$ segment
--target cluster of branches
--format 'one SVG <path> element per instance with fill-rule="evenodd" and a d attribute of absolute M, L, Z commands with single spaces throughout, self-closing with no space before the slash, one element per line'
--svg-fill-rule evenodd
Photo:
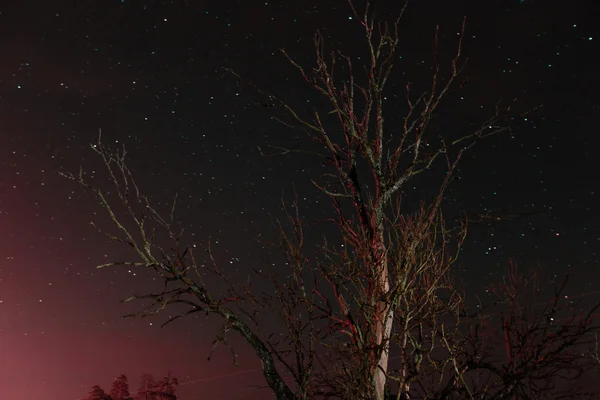
<path fill-rule="evenodd" d="M 109 238 L 132 248 L 138 259 L 107 263 L 100 267 L 139 267 L 153 271 L 165 281 L 163 291 L 132 296 L 125 301 L 141 300 L 146 306 L 133 316 L 150 316 L 178 303 L 188 309 L 166 321 L 163 325 L 198 312 L 219 316 L 223 324 L 212 345 L 227 345 L 236 363 L 237 355 L 227 339 L 231 331 L 236 332 L 254 349 L 262 364 L 265 381 L 278 399 L 338 398 L 383 400 L 393 392 L 396 399 L 524 399 L 589 398 L 577 378 L 592 368 L 594 359 L 580 349 L 595 331 L 595 308 L 586 313 L 575 312 L 577 305 L 565 300 L 562 285 L 543 308 L 531 303 L 529 296 L 540 292 L 534 281 L 513 268 L 506 279 L 494 289 L 499 301 L 473 314 L 467 312 L 465 294 L 455 285 L 454 267 L 466 234 L 466 222 L 450 227 L 442 212 L 444 195 L 463 153 L 483 138 L 509 131 L 506 121 L 510 108 L 499 108 L 477 128 L 454 137 L 447 133 L 435 136 L 430 127 L 438 109 L 454 86 L 465 63 L 461 54 L 465 23 L 445 78 L 437 58 L 437 30 L 430 88 L 416 97 L 406 84 L 406 111 L 399 126 L 387 127 L 384 116 L 386 85 L 391 75 L 399 42 L 398 27 L 406 5 L 392 24 L 376 21 L 368 0 L 362 13 L 348 2 L 364 33 L 368 58 L 364 66 L 366 84 L 359 84 L 353 60 L 339 51 L 327 51 L 322 35 L 315 35 L 316 65 L 310 72 L 281 50 L 309 86 L 326 99 L 333 110 L 325 114 L 315 110 L 312 118 L 304 117 L 282 99 L 268 95 L 287 116 L 286 125 L 302 129 L 325 149 L 323 174 L 313 180 L 316 189 L 328 196 L 332 204 L 331 221 L 339 236 L 325 240 L 316 252 L 305 251 L 305 225 L 294 201 L 287 208 L 287 221 L 280 222 L 280 249 L 286 260 L 286 272 L 256 272 L 273 286 L 270 292 L 257 293 L 250 284 L 242 287 L 231 284 L 207 243 L 200 253 L 187 243 L 174 217 L 175 200 L 168 216 L 160 213 L 137 184 L 127 164 L 125 148 L 111 148 L 99 138 L 91 147 L 102 158 L 114 187 L 117 202 L 112 202 L 105 191 L 87 181 L 84 172 L 63 175 L 85 186 L 98 198 L 118 233 L 98 229 Z M 435 195 L 413 210 L 402 201 L 414 178 L 434 168 L 442 171 Z M 257 316 L 266 309 L 279 317 L 280 332 L 271 332 Z M 227 289 L 218 291 L 210 274 L 226 283 Z M 167 234 L 169 246 L 157 238 L 157 231 Z M 345 65 L 345 75 L 336 74 L 340 62 Z M 123 219 L 115 209 L 119 203 L 125 211 Z M 285 154 L 299 150 L 279 148 Z"/>

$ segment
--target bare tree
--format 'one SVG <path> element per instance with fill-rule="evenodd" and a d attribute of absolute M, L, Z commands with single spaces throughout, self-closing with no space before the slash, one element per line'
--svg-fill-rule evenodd
<path fill-rule="evenodd" d="M 506 276 L 501 283 L 489 288 L 497 299 L 491 307 L 464 321 L 468 326 L 459 357 L 459 363 L 465 371 L 463 378 L 470 388 L 473 398 L 499 399 L 597 399 L 598 393 L 589 389 L 589 373 L 593 371 L 594 361 L 585 354 L 598 331 L 597 314 L 600 304 L 584 307 L 577 296 L 566 295 L 567 275 L 562 282 L 551 281 L 550 285 L 543 284 L 536 273 L 525 275 L 512 262 Z"/>
<path fill-rule="evenodd" d="M 150 305 L 142 308 L 140 312 L 126 316 L 146 316 L 158 313 L 167 307 L 176 304 L 187 306 L 188 310 L 167 320 L 163 326 L 180 318 L 197 313 L 215 314 L 223 319 L 223 327 L 214 342 L 215 347 L 221 342 L 231 350 L 236 364 L 237 356 L 227 341 L 227 333 L 231 330 L 238 332 L 253 348 L 262 362 L 265 379 L 279 399 L 296 399 L 277 370 L 273 356 L 265 343 L 253 330 L 241 315 L 227 307 L 230 303 L 241 302 L 244 298 L 231 287 L 231 294 L 219 296 L 212 292 L 205 282 L 206 278 L 204 270 L 211 272 L 228 282 L 215 261 L 209 246 L 205 249 L 212 266 L 202 269 L 205 265 L 197 263 L 194 246 L 182 243 L 182 232 L 173 231 L 177 225 L 174 215 L 176 200 L 175 196 L 169 217 L 164 217 L 154 208 L 149 199 L 139 188 L 126 162 L 126 149 L 113 149 L 102 143 L 100 135 L 97 143 L 93 144 L 92 148 L 103 160 L 116 193 L 117 203 L 125 209 L 125 217 L 121 217 L 105 191 L 88 183 L 82 168 L 77 176 L 68 172 L 61 175 L 81 184 L 93 193 L 97 198 L 117 230 L 116 234 L 100 229 L 94 222 L 90 223 L 110 239 L 130 246 L 138 257 L 138 261 L 119 261 L 102 264 L 98 268 L 117 266 L 140 267 L 154 270 L 164 281 L 164 291 L 132 296 L 124 302 L 135 300 L 150 301 Z M 165 247 L 156 235 L 165 235 L 172 247 Z M 134 228 L 127 228 L 133 222 Z"/>
<path fill-rule="evenodd" d="M 478 127 L 466 133 L 436 135 L 429 129 L 438 109 L 457 81 L 464 63 L 461 56 L 465 22 L 447 73 L 443 73 L 437 55 L 437 29 L 433 42 L 435 47 L 431 80 L 427 91 L 416 96 L 406 84 L 406 108 L 400 126 L 386 127 L 384 101 L 399 41 L 398 27 L 406 5 L 391 25 L 375 20 L 368 0 L 362 13 L 348 2 L 364 33 L 368 61 L 359 65 L 365 72 L 361 79 L 353 60 L 339 51 L 328 51 L 320 33 L 315 36 L 316 66 L 309 72 L 282 49 L 284 55 L 301 76 L 332 107 L 325 113 L 315 110 L 311 118 L 303 116 L 279 97 L 268 95 L 285 115 L 279 119 L 288 126 L 302 129 L 321 145 L 326 163 L 323 173 L 312 183 L 331 200 L 334 209 L 330 219 L 339 235 L 326 240 L 315 254 L 304 250 L 304 223 L 294 202 L 287 210 L 288 221 L 280 223 L 281 247 L 288 268 L 285 280 L 275 273 L 258 273 L 272 283 L 273 292 L 255 293 L 250 285 L 239 287 L 229 283 L 227 272 L 221 269 L 208 243 L 200 254 L 186 241 L 175 220 L 175 200 L 168 216 L 161 214 L 139 188 L 126 162 L 126 149 L 113 149 L 100 139 L 91 146 L 105 163 L 117 197 L 127 215 L 121 217 L 106 192 L 89 182 L 83 170 L 78 174 L 63 174 L 94 192 L 118 233 L 100 232 L 133 248 L 138 260 L 112 262 L 101 266 L 134 266 L 153 270 L 165 280 L 163 291 L 134 296 L 126 300 L 146 300 L 146 307 L 134 315 L 152 315 L 176 303 L 188 310 L 167 320 L 165 324 L 198 312 L 219 316 L 224 323 L 213 345 L 223 344 L 231 350 L 235 362 L 237 355 L 228 342 L 228 333 L 235 330 L 255 351 L 262 363 L 265 380 L 278 399 L 304 399 L 320 397 L 384 400 L 389 389 L 397 391 L 397 399 L 500 399 L 523 395 L 526 385 L 557 377 L 566 367 L 570 352 L 591 329 L 591 313 L 584 322 L 570 321 L 564 333 L 557 333 L 538 319 L 528 320 L 521 307 L 510 303 L 500 331 L 510 351 L 505 368 L 500 370 L 487 360 L 496 356 L 487 347 L 484 315 L 467 317 L 464 297 L 452 280 L 452 269 L 466 234 L 466 224 L 449 225 L 442 212 L 444 195 L 463 153 L 484 137 L 509 131 L 502 123 L 508 111 L 499 109 Z M 423 197 L 417 209 L 402 203 L 412 181 L 434 167 L 441 171 L 436 189 L 431 198 Z M 278 316 L 284 335 L 270 335 L 262 325 L 257 311 L 266 309 Z M 206 274 L 212 274 L 227 283 L 225 291 L 214 288 Z M 477 375 L 484 369 L 497 378 L 482 384 Z M 545 348 L 539 346 L 556 336 L 555 345 Z M 299 151 L 278 147 L 277 154 Z M 159 237 L 166 232 L 167 245 Z"/>
<path fill-rule="evenodd" d="M 365 386 L 360 389 L 361 397 L 383 399 L 388 378 L 396 380 L 401 392 L 409 392 L 411 383 L 407 350 L 410 345 L 420 348 L 412 329 L 422 329 L 426 320 L 433 323 L 439 319 L 438 311 L 451 312 L 461 302 L 447 280 L 447 272 L 455 257 L 447 246 L 449 239 L 441 213 L 441 202 L 446 188 L 463 153 L 479 139 L 506 131 L 507 127 L 497 124 L 502 117 L 500 109 L 477 129 L 454 138 L 449 135 L 433 137 L 428 128 L 438 108 L 459 75 L 463 65 L 461 55 L 464 21 L 454 57 L 451 62 L 448 75 L 443 79 L 437 56 L 437 30 L 434 39 L 434 65 L 429 90 L 415 97 L 407 83 L 406 90 L 406 112 L 401 126 L 387 129 L 385 123 L 384 102 L 387 82 L 391 75 L 399 41 L 398 27 L 406 5 L 391 26 L 384 22 L 376 22 L 368 1 L 362 14 L 349 2 L 355 17 L 363 26 L 367 51 L 366 84 L 360 84 L 356 76 L 352 59 L 339 51 L 327 51 L 322 35 L 315 35 L 316 64 L 311 73 L 283 52 L 305 81 L 324 97 L 332 109 L 326 116 L 316 110 L 311 119 L 303 117 L 285 102 L 273 97 L 298 126 L 324 146 L 326 152 L 323 156 L 331 167 L 314 185 L 330 198 L 336 212 L 335 220 L 346 250 L 342 253 L 329 249 L 335 260 L 323 273 L 337 302 L 337 310 L 330 310 L 351 340 L 351 353 L 362 355 L 353 357 L 353 368 L 336 368 L 335 371 L 348 371 L 348 378 L 359 379 Z M 411 215 L 403 210 L 402 193 L 415 177 L 430 169 L 438 159 L 443 160 L 446 169 L 435 198 Z M 389 374 L 388 367 L 392 338 L 397 343 L 401 358 L 399 371 Z M 326 117 L 333 117 L 337 122 L 335 131 L 327 128 Z M 440 291 L 449 290 L 446 302 L 439 300 Z M 347 73 L 340 72 L 339 62 L 343 63 Z M 463 237 L 462 231 L 458 236 L 458 249 Z M 439 331 L 436 325 L 430 328 L 432 334 Z M 336 140 L 338 131 L 342 133 L 342 140 Z M 397 322 L 399 330 L 392 329 Z"/>

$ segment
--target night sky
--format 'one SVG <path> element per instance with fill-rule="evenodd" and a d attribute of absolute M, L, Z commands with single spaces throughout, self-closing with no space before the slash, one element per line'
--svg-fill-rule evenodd
<path fill-rule="evenodd" d="M 207 363 L 218 320 L 189 318 L 159 329 L 166 316 L 150 319 L 120 319 L 121 315 L 137 310 L 136 305 L 121 305 L 119 300 L 157 287 L 152 273 L 126 269 L 96 269 L 95 265 L 132 256 L 128 249 L 107 241 L 87 223 L 93 218 L 106 226 L 107 220 L 93 198 L 77 185 L 58 176 L 59 171 L 94 170 L 98 186 L 109 188 L 102 166 L 89 147 L 101 128 L 104 142 L 125 144 L 142 187 L 162 207 L 179 191 L 179 213 L 191 241 L 213 240 L 217 260 L 237 277 L 264 265 L 270 250 L 256 242 L 255 237 L 276 238 L 273 219 L 281 215 L 281 196 L 289 198 L 295 186 L 304 217 L 318 219 L 330 212 L 329 204 L 309 183 L 321 170 L 320 159 L 300 154 L 263 158 L 256 146 L 314 147 L 302 132 L 291 130 L 273 120 L 269 101 L 223 68 L 228 68 L 308 114 L 318 95 L 305 85 L 277 49 L 283 48 L 302 65 L 313 67 L 313 33 L 320 28 L 327 42 L 353 56 L 364 55 L 360 27 L 344 0 L 255 1 L 22 0 L 0 3 L 0 284 L 0 399 L 74 400 L 86 396 L 94 383 L 108 390 L 114 376 L 126 373 L 134 392 L 144 371 L 160 378 L 171 371 L 182 383 L 177 393 L 180 399 L 270 398 L 268 391 L 250 387 L 263 384 L 258 359 L 239 340 L 240 367 L 233 367 L 229 353 L 223 348 Z M 569 294 L 599 298 L 600 184 L 598 177 L 600 65 L 600 1 L 508 0 L 467 1 L 413 0 L 402 23 L 399 56 L 388 89 L 388 128 L 401 117 L 406 81 L 414 82 L 415 90 L 426 88 L 431 71 L 435 24 L 440 24 L 440 61 L 448 69 L 464 15 L 468 20 L 463 53 L 470 58 L 463 75 L 469 83 L 442 108 L 434 130 L 456 132 L 490 115 L 497 100 L 507 104 L 517 97 L 511 133 L 488 139 L 468 153 L 451 188 L 447 206 L 450 212 L 487 213 L 506 216 L 501 222 L 473 224 L 460 263 L 461 281 L 473 292 L 502 275 L 510 257 L 524 267 L 541 268 L 546 275 L 573 273 Z M 399 8 L 395 1 L 375 1 L 376 14 L 387 19 Z M 427 181 L 415 180 L 414 199 Z M 526 119 L 517 114 L 544 105 Z"/>

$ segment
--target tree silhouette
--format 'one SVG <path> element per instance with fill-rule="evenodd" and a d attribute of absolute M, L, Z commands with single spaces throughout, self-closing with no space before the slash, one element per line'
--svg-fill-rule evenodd
<path fill-rule="evenodd" d="M 109 393 L 111 400 L 126 400 L 130 398 L 129 387 L 127 376 L 122 374 L 115 378 L 113 382 L 111 389 Z"/>
<path fill-rule="evenodd" d="M 157 397 L 154 391 L 156 384 L 155 380 L 151 374 L 143 374 L 140 383 L 135 399 L 136 400 L 157 400 Z"/>
<path fill-rule="evenodd" d="M 169 374 L 158 382 L 154 387 L 154 392 L 157 397 L 157 400 L 176 400 L 177 398 L 174 393 L 176 388 L 179 384 L 177 379 L 173 377 Z"/>
<path fill-rule="evenodd" d="M 106 394 L 104 390 L 98 385 L 94 385 L 91 390 L 88 397 L 88 400 L 108 400 L 109 398 Z"/>

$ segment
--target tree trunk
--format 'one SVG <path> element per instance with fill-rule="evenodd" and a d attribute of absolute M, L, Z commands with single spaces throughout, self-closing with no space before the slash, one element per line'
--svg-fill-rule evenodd
<path fill-rule="evenodd" d="M 374 375 L 375 391 L 375 400 L 383 400 L 385 396 L 386 376 L 388 366 L 389 352 L 389 340 L 391 332 L 393 319 L 393 311 L 388 303 L 384 301 L 380 301 L 377 306 L 378 312 L 382 319 L 377 323 L 377 345 L 385 345 L 378 361 Z M 389 284 L 386 284 L 387 289 L 389 289 Z"/>
<path fill-rule="evenodd" d="M 385 397 L 385 392 L 389 355 L 389 346 L 394 314 L 387 297 L 390 290 L 390 276 L 388 267 L 386 250 L 384 241 L 383 226 L 380 225 L 378 231 L 376 249 L 378 269 L 380 268 L 378 280 L 377 294 L 379 299 L 376 304 L 376 346 L 383 346 L 378 360 L 375 366 L 375 370 L 373 375 L 375 392 L 375 400 L 383 400 Z"/>

